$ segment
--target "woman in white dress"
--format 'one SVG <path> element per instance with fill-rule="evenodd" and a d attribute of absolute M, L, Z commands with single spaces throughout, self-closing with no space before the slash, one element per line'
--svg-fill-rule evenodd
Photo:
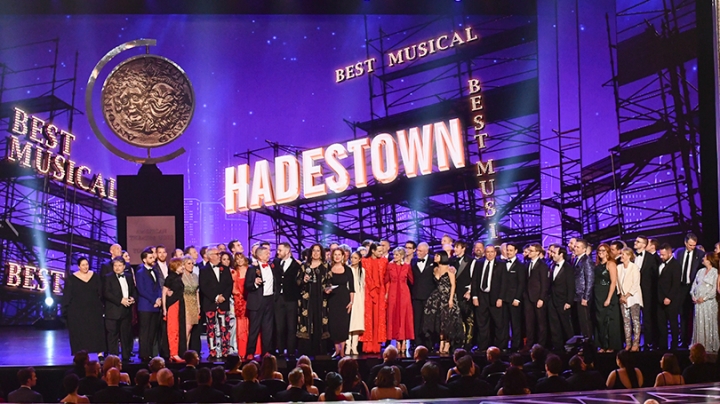
<path fill-rule="evenodd" d="M 703 262 L 704 268 L 698 270 L 696 277 L 690 292 L 692 300 L 695 305 L 695 312 L 692 343 L 699 343 L 703 345 L 708 352 L 716 352 L 720 346 L 720 338 L 718 335 L 718 324 L 717 320 L 718 310 L 718 306 L 716 298 L 716 286 L 718 279 L 718 255 L 713 252 L 705 255 Z"/>
<path fill-rule="evenodd" d="M 622 249 L 621 254 L 621 264 L 617 267 L 618 273 L 618 284 L 617 288 L 620 295 L 621 310 L 623 318 L 626 344 L 626 349 L 630 351 L 639 351 L 640 331 L 640 311 L 643 306 L 643 301 L 640 280 L 641 275 L 638 266 L 633 261 L 635 257 L 633 250 L 627 247 Z"/>
<path fill-rule="evenodd" d="M 360 252 L 356 251 L 350 255 L 350 265 L 353 277 L 355 289 L 355 296 L 352 304 L 350 316 L 350 323 L 348 340 L 346 342 L 345 355 L 358 355 L 358 346 L 359 336 L 364 332 L 365 322 L 365 275 L 361 264 L 362 256 Z"/>

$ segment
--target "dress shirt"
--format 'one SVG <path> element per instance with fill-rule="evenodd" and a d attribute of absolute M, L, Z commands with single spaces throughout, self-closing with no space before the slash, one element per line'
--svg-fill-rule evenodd
<path fill-rule="evenodd" d="M 640 253 L 637 253 L 634 263 L 636 264 L 639 269 L 642 269 L 642 267 L 644 260 L 645 256 L 645 252 L 644 251 Z"/>
<path fill-rule="evenodd" d="M 220 271 L 218 266 L 214 265 L 212 265 L 212 269 L 219 283 L 220 280 Z"/>
<path fill-rule="evenodd" d="M 128 298 L 129 296 L 129 289 L 126 277 L 122 274 L 116 274 L 117 277 L 121 287 L 123 298 Z"/>
<path fill-rule="evenodd" d="M 422 274 L 426 266 L 427 260 L 427 256 L 424 258 L 418 258 L 417 265 L 420 272 Z"/>
<path fill-rule="evenodd" d="M 265 264 L 260 264 L 263 282 L 263 296 L 269 296 L 273 295 L 273 282 L 274 280 L 272 270 L 268 263 L 263 263 Z"/>
<path fill-rule="evenodd" d="M 515 258 L 508 260 L 506 263 L 506 268 L 508 272 L 517 258 Z"/>
<path fill-rule="evenodd" d="M 160 269 L 161 269 L 163 276 L 163 277 L 167 278 L 168 274 L 168 266 L 167 262 L 162 262 L 158 261 L 157 264 Z"/>
<path fill-rule="evenodd" d="M 564 260 L 561 261 L 556 263 L 555 263 L 553 271 L 553 281 L 555 280 L 558 273 L 564 264 Z"/>
<path fill-rule="evenodd" d="M 152 267 L 148 267 L 147 265 L 144 265 L 144 268 L 150 273 L 152 277 L 154 282 L 157 282 L 157 279 Z"/>
<path fill-rule="evenodd" d="M 470 278 L 472 279 L 474 272 L 474 267 L 477 261 L 478 260 L 473 259 L 470 265 L 469 272 Z M 470 291 L 471 289 L 471 284 L 466 286 L 467 290 Z"/>
<path fill-rule="evenodd" d="M 290 257 L 291 258 L 287 258 L 281 261 L 283 273 L 285 273 L 291 264 L 292 258 Z"/>
<path fill-rule="evenodd" d="M 528 268 L 528 277 L 530 277 L 532 273 L 532 269 L 534 269 L 536 265 L 539 258 L 537 258 L 535 259 L 530 261 L 530 264 Z"/>

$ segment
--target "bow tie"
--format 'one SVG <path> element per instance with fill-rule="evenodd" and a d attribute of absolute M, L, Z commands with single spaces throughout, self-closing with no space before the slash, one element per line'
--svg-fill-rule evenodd
<path fill-rule="evenodd" d="M 218 269 L 220 267 L 213 265 L 212 266 L 213 271 L 214 269 Z"/>
<path fill-rule="evenodd" d="M 424 258 L 422 259 L 418 259 L 417 262 L 421 262 L 423 263 L 427 260 Z"/>
<path fill-rule="evenodd" d="M 269 265 L 265 263 L 266 264 L 262 264 L 261 267 L 264 268 L 268 267 Z"/>
<path fill-rule="evenodd" d="M 123 274 L 116 274 L 118 279 L 120 278 L 124 278 L 126 276 Z"/>
<path fill-rule="evenodd" d="M 556 264 L 555 267 L 555 269 L 557 269 L 561 268 L 561 265 L 560 264 Z"/>

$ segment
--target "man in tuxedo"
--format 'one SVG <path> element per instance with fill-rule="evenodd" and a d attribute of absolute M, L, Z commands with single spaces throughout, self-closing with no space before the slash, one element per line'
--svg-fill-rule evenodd
<path fill-rule="evenodd" d="M 207 321 L 207 337 L 210 353 L 209 358 L 213 360 L 220 356 L 226 356 L 229 351 L 230 332 L 222 332 L 222 328 L 226 328 L 226 313 L 231 309 L 229 304 L 233 286 L 233 281 L 230 272 L 220 267 L 220 257 L 217 248 L 212 247 L 207 249 L 208 264 L 200 270 L 199 281 L 199 287 L 201 298 L 201 309 L 205 314 Z"/>
<path fill-rule="evenodd" d="M 140 327 L 139 340 L 139 354 L 142 361 L 151 359 L 154 355 L 153 349 L 154 345 L 158 343 L 158 338 L 160 330 L 160 312 L 162 305 L 162 299 L 161 295 L 162 287 L 159 282 L 158 275 L 154 268 L 155 260 L 154 256 L 149 248 L 147 248 L 141 252 L 141 259 L 143 263 L 138 270 L 136 276 L 138 299 L 138 304 L 137 308 Z"/>
<path fill-rule="evenodd" d="M 424 314 L 424 306 L 425 302 L 436 287 L 433 276 L 432 257 L 428 255 L 429 247 L 427 243 L 422 242 L 417 245 L 417 257 L 411 261 L 411 268 L 413 275 L 414 282 L 411 287 L 411 292 L 414 321 L 415 346 L 422 345 L 432 346 L 428 342 L 422 330 L 422 322 Z"/>
<path fill-rule="evenodd" d="M 288 381 L 290 386 L 287 390 L 281 391 L 274 395 L 275 401 L 282 402 L 312 402 L 317 401 L 318 397 L 309 393 L 303 388 L 304 384 L 304 378 L 302 369 L 298 367 L 292 370 L 288 375 Z"/>
<path fill-rule="evenodd" d="M 410 390 L 409 395 L 410 399 L 433 399 L 446 398 L 450 397 L 450 392 L 448 388 L 441 384 L 440 375 L 440 370 L 437 364 L 433 362 L 427 362 L 421 369 L 421 375 L 424 383 Z"/>
<path fill-rule="evenodd" d="M 692 233 L 688 233 L 685 238 L 684 243 L 684 247 L 678 248 L 675 252 L 675 257 L 681 266 L 681 271 L 680 286 L 678 290 L 677 301 L 680 318 L 680 337 L 679 346 L 687 348 L 692 339 L 693 329 L 694 307 L 692 300 L 689 295 L 690 290 L 700 267 L 705 253 L 697 248 L 698 239 L 696 235 Z"/>
<path fill-rule="evenodd" d="M 594 280 L 594 265 L 591 259 L 586 253 L 588 244 L 586 240 L 582 239 L 577 239 L 574 246 L 575 260 L 574 268 L 575 288 L 575 306 L 574 304 L 575 317 L 578 326 L 577 329 L 585 338 L 592 338 L 593 334 L 592 327 L 592 320 L 590 309 L 590 305 L 592 301 L 592 295 Z"/>
<path fill-rule="evenodd" d="M 540 258 L 542 247 L 539 243 L 534 243 L 529 246 L 528 251 L 527 278 L 526 286 L 523 291 L 523 307 L 525 316 L 526 336 L 527 336 L 526 347 L 529 350 L 536 342 L 543 346 L 547 346 L 547 322 L 548 298 L 550 284 L 550 280 L 548 276 L 548 267 L 544 260 Z"/>
<path fill-rule="evenodd" d="M 506 271 L 503 278 L 505 284 L 503 297 L 504 317 L 507 324 L 508 320 L 512 330 L 511 349 L 515 351 L 521 348 L 523 337 L 522 333 L 523 313 L 522 301 L 527 279 L 526 267 L 520 262 L 517 255 L 518 251 L 517 245 L 513 243 L 507 243 L 506 254 L 507 254 Z M 502 346 L 500 348 L 505 350 L 508 346 Z"/>
<path fill-rule="evenodd" d="M 573 336 L 573 332 L 571 314 L 572 305 L 575 300 L 575 275 L 572 266 L 566 261 L 567 253 L 565 249 L 556 245 L 552 245 L 554 265 L 550 272 L 551 281 L 550 294 L 550 300 L 551 306 L 549 310 L 549 314 L 550 332 L 552 341 L 553 349 L 557 351 L 564 349 L 564 343 Z"/>
<path fill-rule="evenodd" d="M 419 345 L 414 350 L 413 358 L 414 362 L 405 368 L 404 379 L 401 381 L 410 389 L 414 388 L 422 383 L 421 370 L 424 365 L 427 361 L 429 352 L 425 346 Z"/>
<path fill-rule="evenodd" d="M 101 266 L 101 270 L 100 272 L 101 278 L 109 273 L 113 272 L 113 260 L 114 258 L 122 256 L 122 247 L 118 244 L 112 244 L 109 250 L 111 256 L 109 261 L 108 261 Z"/>
<path fill-rule="evenodd" d="M 191 380 L 195 380 L 197 375 L 197 367 L 200 362 L 199 354 L 193 350 L 189 350 L 184 353 L 183 358 L 185 360 L 186 366 L 177 372 L 178 380 L 182 383 Z"/>
<path fill-rule="evenodd" d="M 17 374 L 19 382 L 21 386 L 8 394 L 7 398 L 9 403 L 40 403 L 44 402 L 43 396 L 39 393 L 31 389 L 37 384 L 37 378 L 35 369 L 31 367 L 21 369 Z"/>
<path fill-rule="evenodd" d="M 475 317 L 478 327 L 478 350 L 486 351 L 490 343 L 490 327 L 492 323 L 494 329 L 495 345 L 507 347 L 508 334 L 507 325 L 503 315 L 503 302 L 502 298 L 505 294 L 503 278 L 506 272 L 506 262 L 496 259 L 497 253 L 493 245 L 488 245 L 485 250 L 485 258 L 480 260 L 472 279 L 471 290 L 472 301 L 475 308 Z"/>
<path fill-rule="evenodd" d="M 279 355 L 286 351 L 288 355 L 295 355 L 297 341 L 296 334 L 298 315 L 298 302 L 300 298 L 300 290 L 297 284 L 297 277 L 301 267 L 293 257 L 291 251 L 290 243 L 284 242 L 278 245 L 277 256 L 273 262 L 272 267 L 275 287 L 274 292 L 275 332 L 277 342 L 276 345 Z"/>
<path fill-rule="evenodd" d="M 157 386 L 150 389 L 145 392 L 145 401 L 149 403 L 177 403 L 184 402 L 184 393 L 182 390 L 175 388 L 175 378 L 171 370 L 166 368 L 162 368 L 157 373 Z"/>
<path fill-rule="evenodd" d="M 466 252 L 467 245 L 462 239 L 454 242 L 454 256 L 450 263 L 456 270 L 456 295 L 460 311 L 461 318 L 465 329 L 465 349 L 470 349 L 473 341 L 473 330 L 474 326 L 473 311 L 473 307 L 470 301 L 470 297 L 471 275 L 469 269 L 472 259 Z"/>
<path fill-rule="evenodd" d="M 263 353 L 271 352 L 272 348 L 274 318 L 273 305 L 275 298 L 275 291 L 277 283 L 273 275 L 273 270 L 268 262 L 270 255 L 270 250 L 265 247 L 259 247 L 256 252 L 258 265 L 248 268 L 245 280 L 245 288 L 247 299 L 247 305 L 249 324 L 247 355 L 254 355 L 256 350 L 258 335 L 262 336 L 262 347 Z"/>
<path fill-rule="evenodd" d="M 673 257 L 672 248 L 668 243 L 662 245 L 659 252 L 661 260 L 661 263 L 658 268 L 657 298 L 659 303 L 659 307 L 657 313 L 659 334 L 658 335 L 658 348 L 662 349 L 675 348 L 678 340 L 679 331 L 678 312 L 679 306 L 677 302 L 680 287 L 681 269 L 680 263 Z M 672 342 L 668 345 L 667 333 L 668 321 L 670 324 Z"/>
<path fill-rule="evenodd" d="M 635 263 L 640 270 L 641 276 L 640 285 L 644 302 L 648 302 L 641 307 L 642 313 L 642 321 L 644 345 L 644 350 L 652 350 L 657 344 L 657 305 L 654 303 L 658 300 L 656 296 L 657 290 L 657 276 L 658 266 L 654 256 L 645 250 L 649 245 L 647 236 L 639 235 L 634 242 L 634 249 L 636 254 Z"/>
<path fill-rule="evenodd" d="M 202 246 L 199 252 L 199 255 L 201 259 L 201 261 L 197 262 L 197 265 L 201 271 L 209 262 L 208 253 L 208 249 L 211 247 L 206 246 Z"/>
<path fill-rule="evenodd" d="M 113 261 L 113 272 L 106 275 L 103 279 L 103 295 L 105 302 L 105 319 L 107 348 L 109 354 L 118 355 L 118 341 L 122 348 L 122 358 L 125 362 L 130 360 L 133 341 L 131 325 L 132 319 L 132 306 L 135 302 L 137 297 L 136 288 L 130 273 L 125 271 L 126 267 L 122 257 L 116 257 Z"/>

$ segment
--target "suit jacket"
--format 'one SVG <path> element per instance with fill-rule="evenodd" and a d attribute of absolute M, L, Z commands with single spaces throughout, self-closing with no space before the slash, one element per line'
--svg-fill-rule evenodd
<path fill-rule="evenodd" d="M 505 295 L 504 287 L 505 285 L 503 280 L 504 278 L 507 266 L 505 261 L 496 258 L 494 261 L 492 271 L 492 278 L 490 282 L 490 288 L 489 297 L 492 304 Z M 487 260 L 484 258 L 477 262 L 474 271 L 471 286 L 471 297 L 478 297 L 482 291 L 482 276 Z"/>
<path fill-rule="evenodd" d="M 246 302 L 247 300 L 247 310 L 258 310 L 261 308 L 264 290 L 264 285 L 255 285 L 255 281 L 258 276 L 260 266 L 251 266 L 247 269 L 244 287 Z M 273 293 L 275 294 L 279 293 L 278 283 L 273 280 Z M 274 272 L 274 269 L 270 269 Z"/>
<path fill-rule="evenodd" d="M 141 398 L 134 395 L 129 391 L 118 386 L 109 386 L 104 389 L 99 391 L 92 395 L 91 402 L 96 403 L 138 403 L 143 402 Z"/>
<path fill-rule="evenodd" d="M 257 382 L 249 382 L 243 381 L 233 388 L 232 402 L 259 402 L 257 403 L 269 402 L 272 400 L 269 388 Z"/>
<path fill-rule="evenodd" d="M 660 271 L 660 267 L 663 267 L 662 263 L 657 271 L 659 271 L 658 280 L 658 301 L 664 308 L 663 301 L 666 298 L 670 299 L 673 303 L 676 300 L 678 291 L 680 287 L 681 275 L 681 265 L 678 259 L 671 257 Z"/>
<path fill-rule="evenodd" d="M 689 263 L 690 279 L 690 286 L 694 281 L 698 271 L 702 264 L 702 260 L 705 254 L 705 253 L 697 248 L 693 250 L 692 258 Z M 679 261 L 681 270 L 680 276 L 682 277 L 682 270 L 684 263 L 684 257 L 686 249 L 685 247 L 680 247 L 675 252 L 675 258 Z M 682 284 L 682 278 L 681 281 Z"/>
<path fill-rule="evenodd" d="M 181 383 L 182 382 L 190 380 L 196 380 L 197 371 L 196 367 L 192 366 L 186 366 L 179 371 L 178 370 L 177 376 Z"/>
<path fill-rule="evenodd" d="M 421 371 L 422 367 L 428 361 L 424 360 L 419 360 L 409 365 L 405 368 L 405 372 L 403 376 L 402 382 L 410 389 L 421 384 L 422 384 Z"/>
<path fill-rule="evenodd" d="M 159 279 L 158 273 L 152 268 L 148 269 L 144 264 L 141 265 L 136 274 L 136 278 L 138 298 L 138 305 L 137 310 L 141 312 L 160 312 L 161 307 L 154 307 L 156 300 L 161 297 L 162 289 Z M 151 275 L 154 274 L 155 278 Z"/>
<path fill-rule="evenodd" d="M 461 376 L 461 377 L 448 383 L 447 386 L 452 397 L 462 398 L 465 397 L 479 397 L 495 395 L 493 388 L 488 383 L 473 376 Z"/>
<path fill-rule="evenodd" d="M 232 293 L 233 286 L 233 282 L 231 274 L 229 270 L 223 268 L 220 272 L 220 280 L 217 279 L 210 263 L 208 263 L 205 267 L 200 269 L 199 280 L 199 287 L 201 298 L 201 309 L 205 312 L 210 312 L 219 309 L 225 311 L 229 310 L 230 297 Z M 218 304 L 214 301 L 217 295 L 221 295 L 226 299 L 223 303 Z"/>
<path fill-rule="evenodd" d="M 474 259 L 470 256 L 466 255 L 459 258 L 455 257 L 451 264 L 457 271 L 455 275 L 456 279 L 456 295 L 459 302 L 464 300 L 463 298 L 464 294 L 468 291 L 467 286 L 471 285 L 472 280 L 470 274 L 470 265 Z M 477 270 L 477 263 L 474 269 Z"/>
<path fill-rule="evenodd" d="M 574 268 L 575 275 L 575 300 L 578 301 L 584 300 L 591 301 L 594 281 L 594 265 L 590 258 L 586 253 L 580 259 L 576 261 Z"/>
<path fill-rule="evenodd" d="M 529 272 L 532 261 L 528 261 L 525 272 L 527 274 L 527 280 L 524 291 L 524 299 L 534 304 L 539 300 L 547 301 L 550 287 L 549 269 L 545 261 L 541 259 L 537 259 L 534 267 L 533 267 L 532 272 Z"/>
<path fill-rule="evenodd" d="M 300 298 L 300 289 L 297 283 L 297 277 L 301 267 L 294 258 L 290 258 L 290 263 L 287 270 L 283 272 L 282 261 L 277 258 L 271 262 L 273 262 L 274 285 L 278 285 L 274 289 L 276 301 L 282 296 L 285 301 L 292 302 L 297 302 Z M 282 289 L 282 294 L 280 293 Z"/>
<path fill-rule="evenodd" d="M 527 280 L 527 270 L 524 264 L 516 257 L 516 258 L 510 268 L 506 268 L 506 272 L 504 275 L 503 279 L 505 283 L 504 289 L 505 293 L 503 297 L 503 302 L 510 304 L 515 300 L 522 302 Z"/>
<path fill-rule="evenodd" d="M 100 273 L 101 277 L 103 277 L 109 273 L 113 273 L 113 262 L 114 261 L 110 260 L 102 264 L 100 268 Z"/>
<path fill-rule="evenodd" d="M 450 393 L 449 389 L 445 386 L 435 383 L 431 384 L 425 383 L 421 385 L 414 388 L 410 390 L 409 395 L 411 399 L 431 399 L 446 398 L 450 397 Z"/>
<path fill-rule="evenodd" d="M 546 377 L 539 380 L 535 388 L 534 393 L 557 393 L 571 391 L 568 382 L 563 378 L 559 376 L 554 376 L 552 377 Z"/>
<path fill-rule="evenodd" d="M 175 403 L 184 402 L 184 396 L 183 392 L 179 390 L 172 387 L 164 386 L 156 386 L 146 391 L 145 396 L 145 401 L 149 403 Z"/>
<path fill-rule="evenodd" d="M 553 274 L 552 269 L 549 273 L 551 281 L 551 298 L 555 307 L 561 308 L 566 304 L 572 305 L 575 299 L 575 274 L 573 269 L 567 261 L 565 261 L 562 267 L 556 270 L 560 271 L 552 282 Z"/>
<path fill-rule="evenodd" d="M 123 297 L 121 286 L 119 280 L 114 272 L 106 275 L 103 281 L 103 295 L 105 302 L 105 318 L 108 319 L 116 319 L 115 320 L 132 315 L 132 306 L 126 307 L 121 304 Z M 124 274 L 128 287 L 128 296 L 137 299 L 137 294 L 131 273 L 126 270 Z"/>
<path fill-rule="evenodd" d="M 276 402 L 313 402 L 318 400 L 318 396 L 309 393 L 303 389 L 299 388 L 291 387 L 290 389 L 282 391 L 278 393 L 273 397 Z"/>
<path fill-rule="evenodd" d="M 431 265 L 433 257 L 429 254 L 425 259 L 425 266 L 423 271 L 421 273 L 417 265 L 419 259 L 414 257 L 411 261 L 411 267 L 413 275 L 413 282 L 411 290 L 412 299 L 422 300 L 426 300 L 436 288 L 436 286 L 433 280 L 433 271 Z"/>
<path fill-rule="evenodd" d="M 640 268 L 641 279 L 640 282 L 643 293 L 653 293 L 657 283 L 658 271 L 658 265 L 655 254 L 651 254 L 647 252 L 643 252 L 642 266 Z M 644 296 L 649 302 L 650 296 Z"/>
<path fill-rule="evenodd" d="M 189 403 L 216 403 L 229 402 L 229 397 L 222 392 L 209 386 L 197 386 L 199 387 L 189 390 L 185 395 L 185 401 Z"/>
<path fill-rule="evenodd" d="M 586 370 L 588 371 L 573 372 L 571 376 L 566 379 L 569 385 L 571 391 L 581 391 L 604 390 L 606 387 L 605 380 L 599 372 L 591 370 Z"/>
<path fill-rule="evenodd" d="M 490 374 L 504 372 L 509 368 L 509 364 L 503 361 L 497 360 L 487 365 L 483 368 L 479 378 L 483 379 L 487 378 Z"/>
<path fill-rule="evenodd" d="M 43 403 L 44 401 L 43 396 L 39 393 L 31 389 L 23 387 L 21 387 L 18 389 L 13 391 L 8 394 L 8 402 L 13 403 Z"/>
<path fill-rule="evenodd" d="M 97 392 L 107 388 L 107 383 L 103 380 L 97 377 L 92 376 L 88 376 L 80 379 L 78 383 L 78 395 L 93 395 Z"/>

